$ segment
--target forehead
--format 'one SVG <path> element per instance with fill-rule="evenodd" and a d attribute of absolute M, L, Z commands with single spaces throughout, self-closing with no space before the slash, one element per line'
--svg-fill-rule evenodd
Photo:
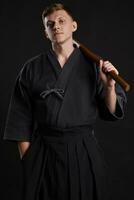
<path fill-rule="evenodd" d="M 45 17 L 45 22 L 47 22 L 49 20 L 53 21 L 61 17 L 71 20 L 71 18 L 68 13 L 64 10 L 58 10 L 56 11 L 55 11 L 49 15 Z"/>

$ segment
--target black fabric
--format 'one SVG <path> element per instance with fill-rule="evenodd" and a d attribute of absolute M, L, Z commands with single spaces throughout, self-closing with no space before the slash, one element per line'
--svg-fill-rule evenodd
<path fill-rule="evenodd" d="M 84 56 L 81 52 L 79 48 L 75 48 L 62 69 L 58 61 L 55 53 L 52 49 L 45 53 L 41 54 L 30 60 L 25 64 L 18 76 L 16 81 L 11 100 L 3 139 L 14 141 L 30 141 L 31 145 L 25 154 L 22 160 L 24 183 L 23 199 L 26 200 L 57 200 L 61 200 L 65 199 L 72 200 L 76 199 L 79 200 L 94 200 L 109 199 L 105 196 L 108 185 L 105 181 L 107 177 L 107 165 L 104 158 L 103 153 L 93 133 L 93 127 L 98 114 L 102 119 L 114 121 L 123 118 L 126 101 L 126 96 L 122 89 L 116 84 L 117 101 L 115 114 L 110 113 L 105 104 L 103 86 L 99 79 L 98 67 Z M 59 134 L 57 136 L 57 130 Z"/>
<path fill-rule="evenodd" d="M 16 80 L 15 86 L 14 86 L 10 103 L 7 118 L 7 123 L 5 128 L 4 139 L 14 140 L 27 141 L 31 140 L 31 138 L 33 130 L 33 117 L 32 112 L 33 114 L 32 108 L 32 104 L 30 94 L 30 90 L 28 87 L 27 82 L 28 84 L 27 75 L 28 75 L 26 71 L 24 71 L 28 69 L 24 68 L 24 70 L 21 70 Z"/>
<path fill-rule="evenodd" d="M 102 150 L 98 144 L 91 126 L 77 126 L 77 127 L 62 129 L 64 128 L 53 128 L 44 126 L 44 128 L 40 130 L 38 135 L 22 159 L 22 163 L 24 175 L 23 174 L 24 182 L 24 186 L 22 195 L 22 199 L 29 200 L 40 199 L 55 200 L 53 199 L 62 200 L 75 200 L 73 199 L 81 200 L 98 199 L 102 200 L 109 199 L 108 188 L 110 185 L 108 178 L 107 164 L 102 154 Z"/>

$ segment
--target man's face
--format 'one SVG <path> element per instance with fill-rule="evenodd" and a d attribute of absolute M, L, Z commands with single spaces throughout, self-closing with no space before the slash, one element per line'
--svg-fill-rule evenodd
<path fill-rule="evenodd" d="M 52 43 L 57 43 L 61 44 L 65 42 L 71 38 L 72 38 L 72 34 L 77 28 L 77 23 L 74 21 L 72 19 L 65 10 L 59 10 L 55 11 L 51 14 L 46 17 L 45 18 L 45 22 L 44 20 L 45 26 L 45 31 L 47 38 L 49 38 L 50 39 Z"/>

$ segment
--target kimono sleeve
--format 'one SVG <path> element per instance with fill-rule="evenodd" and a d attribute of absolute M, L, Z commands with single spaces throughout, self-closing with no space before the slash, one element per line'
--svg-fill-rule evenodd
<path fill-rule="evenodd" d="M 117 96 L 116 104 L 116 108 L 115 113 L 111 113 L 108 108 L 106 104 L 105 105 L 104 90 L 103 85 L 99 78 L 98 77 L 97 84 L 97 103 L 99 115 L 101 119 L 108 121 L 113 121 L 121 119 L 125 118 L 124 117 L 124 115 L 126 107 L 127 99 L 126 95 L 124 91 L 118 83 L 115 84 L 116 98 Z"/>
<path fill-rule="evenodd" d="M 8 110 L 8 112 L 5 127 L 3 138 L 5 140 L 24 141 L 31 141 L 32 136 L 33 122 L 32 124 L 33 119 L 32 114 L 32 103 L 30 91 L 30 74 L 28 68 L 29 70 L 29 64 L 25 65 L 24 66 L 18 75 L 16 80 L 15 83 L 12 93 Z"/>

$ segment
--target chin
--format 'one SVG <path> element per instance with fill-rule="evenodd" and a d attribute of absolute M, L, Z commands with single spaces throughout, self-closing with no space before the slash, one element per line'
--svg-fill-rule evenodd
<path fill-rule="evenodd" d="M 70 37 L 66 38 L 53 41 L 57 44 L 63 44 L 67 42 L 68 40 L 69 42 Z"/>
<path fill-rule="evenodd" d="M 55 44 L 59 44 L 60 46 L 60 44 L 64 44 L 66 40 L 55 40 L 53 41 Z"/>

